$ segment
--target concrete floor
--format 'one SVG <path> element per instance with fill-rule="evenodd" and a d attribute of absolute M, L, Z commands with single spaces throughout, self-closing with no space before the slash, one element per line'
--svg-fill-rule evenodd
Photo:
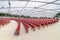
<path fill-rule="evenodd" d="M 11 21 L 10 23 L 4 26 L 3 25 L 1 29 L 0 27 L 0 40 L 60 40 L 60 21 L 52 25 L 47 26 L 49 27 L 46 26 L 45 28 L 41 28 L 40 30 L 32 31 L 31 27 L 29 30 L 29 33 L 25 33 L 25 30 L 22 23 L 21 24 L 21 28 L 20 35 L 18 36 L 14 35 L 15 29 L 16 31 L 17 23 L 15 21 Z"/>

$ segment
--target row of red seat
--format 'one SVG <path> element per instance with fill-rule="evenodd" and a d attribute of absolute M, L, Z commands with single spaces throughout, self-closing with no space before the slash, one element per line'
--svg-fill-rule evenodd
<path fill-rule="evenodd" d="M 20 32 L 20 22 L 22 22 L 25 27 L 26 31 L 28 33 L 29 27 L 32 27 L 33 30 L 35 30 L 36 27 L 37 27 L 39 28 L 43 26 L 44 27 L 45 25 L 48 25 L 53 23 L 58 22 L 58 19 L 55 19 L 55 18 L 46 19 L 46 18 L 45 19 L 42 19 L 42 18 L 40 19 L 40 18 L 1 18 L 4 19 L 2 20 L 3 22 L 0 21 L 0 24 L 6 23 L 7 20 L 9 21 L 9 20 L 15 20 L 16 22 L 18 22 L 18 25 L 16 30 L 15 33 L 14 33 L 15 35 L 19 35 L 19 32 Z M 4 20 L 4 21 L 3 20 Z"/>
<path fill-rule="evenodd" d="M 48 25 L 54 23 L 58 21 L 57 19 L 34 19 L 28 18 L 30 19 L 24 18 L 22 19 L 21 20 L 26 29 L 26 31 L 28 31 L 27 28 L 28 30 L 29 26 L 33 28 L 35 31 L 35 27 L 39 27 L 40 29 L 41 26 Z"/>
<path fill-rule="evenodd" d="M 0 19 L 0 20 L 0 25 L 4 25 L 3 26 L 11 21 L 8 21 L 10 20 Z"/>

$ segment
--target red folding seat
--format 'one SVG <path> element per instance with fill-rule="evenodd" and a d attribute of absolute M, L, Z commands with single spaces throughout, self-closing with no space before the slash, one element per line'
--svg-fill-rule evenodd
<path fill-rule="evenodd" d="M 2 18 L 1 20 L 0 18 L 0 25 L 3 25 L 9 23 L 10 21 Z"/>
<path fill-rule="evenodd" d="M 18 25 L 16 30 L 14 34 L 15 35 L 19 35 L 20 29 L 20 21 L 18 21 Z"/>
<path fill-rule="evenodd" d="M 26 31 L 26 33 L 28 33 L 29 25 L 25 22 L 22 20 L 21 21 L 25 27 Z"/>
<path fill-rule="evenodd" d="M 34 21 L 32 20 L 30 20 L 28 21 L 34 24 L 38 27 L 41 25 L 37 23 L 36 23 L 34 19 Z"/>
<path fill-rule="evenodd" d="M 26 23 L 30 25 L 33 29 L 34 31 L 36 26 L 37 25 L 30 23 L 32 22 L 30 22 L 26 20 L 24 20 Z"/>

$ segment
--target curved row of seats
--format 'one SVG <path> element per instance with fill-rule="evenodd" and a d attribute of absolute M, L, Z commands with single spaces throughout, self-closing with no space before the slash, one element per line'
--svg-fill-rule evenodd
<path fill-rule="evenodd" d="M 17 22 L 18 24 L 18 25 L 14 34 L 17 35 L 19 35 L 20 29 L 20 22 L 21 24 L 21 21 L 24 26 L 26 30 L 26 33 L 28 33 L 29 27 L 31 27 L 34 31 L 37 26 L 39 29 L 43 26 L 44 27 L 46 25 L 48 25 L 58 22 L 59 19 L 51 18 L 48 19 L 48 18 L 43 19 L 45 18 L 41 19 L 43 18 L 3 18 L 1 19 L 0 17 L 0 24 L 5 24 L 9 22 L 11 20 L 13 20 Z"/>
<path fill-rule="evenodd" d="M 22 19 L 21 20 L 21 21 L 25 27 L 27 33 L 29 31 L 27 30 L 30 26 L 31 27 L 35 30 L 35 27 L 39 27 L 39 28 L 46 25 L 49 25 L 58 21 L 58 19 L 34 19 L 28 18 L 30 19 L 24 18 Z"/>

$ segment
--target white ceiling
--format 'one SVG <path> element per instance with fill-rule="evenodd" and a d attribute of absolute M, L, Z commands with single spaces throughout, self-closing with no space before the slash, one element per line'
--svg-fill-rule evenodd
<path fill-rule="evenodd" d="M 24 15 L 35 16 L 39 17 L 43 16 L 48 17 L 52 17 L 58 12 L 60 12 L 60 0 L 59 1 L 53 0 L 29 0 L 31 1 L 27 0 L 9 0 L 11 4 L 11 6 L 10 11 L 9 8 L 8 0 L 0 0 L 0 12 L 8 12 L 9 11 L 9 13 L 19 15 Z M 2 4 L 2 5 L 1 6 L 1 4 Z"/>

